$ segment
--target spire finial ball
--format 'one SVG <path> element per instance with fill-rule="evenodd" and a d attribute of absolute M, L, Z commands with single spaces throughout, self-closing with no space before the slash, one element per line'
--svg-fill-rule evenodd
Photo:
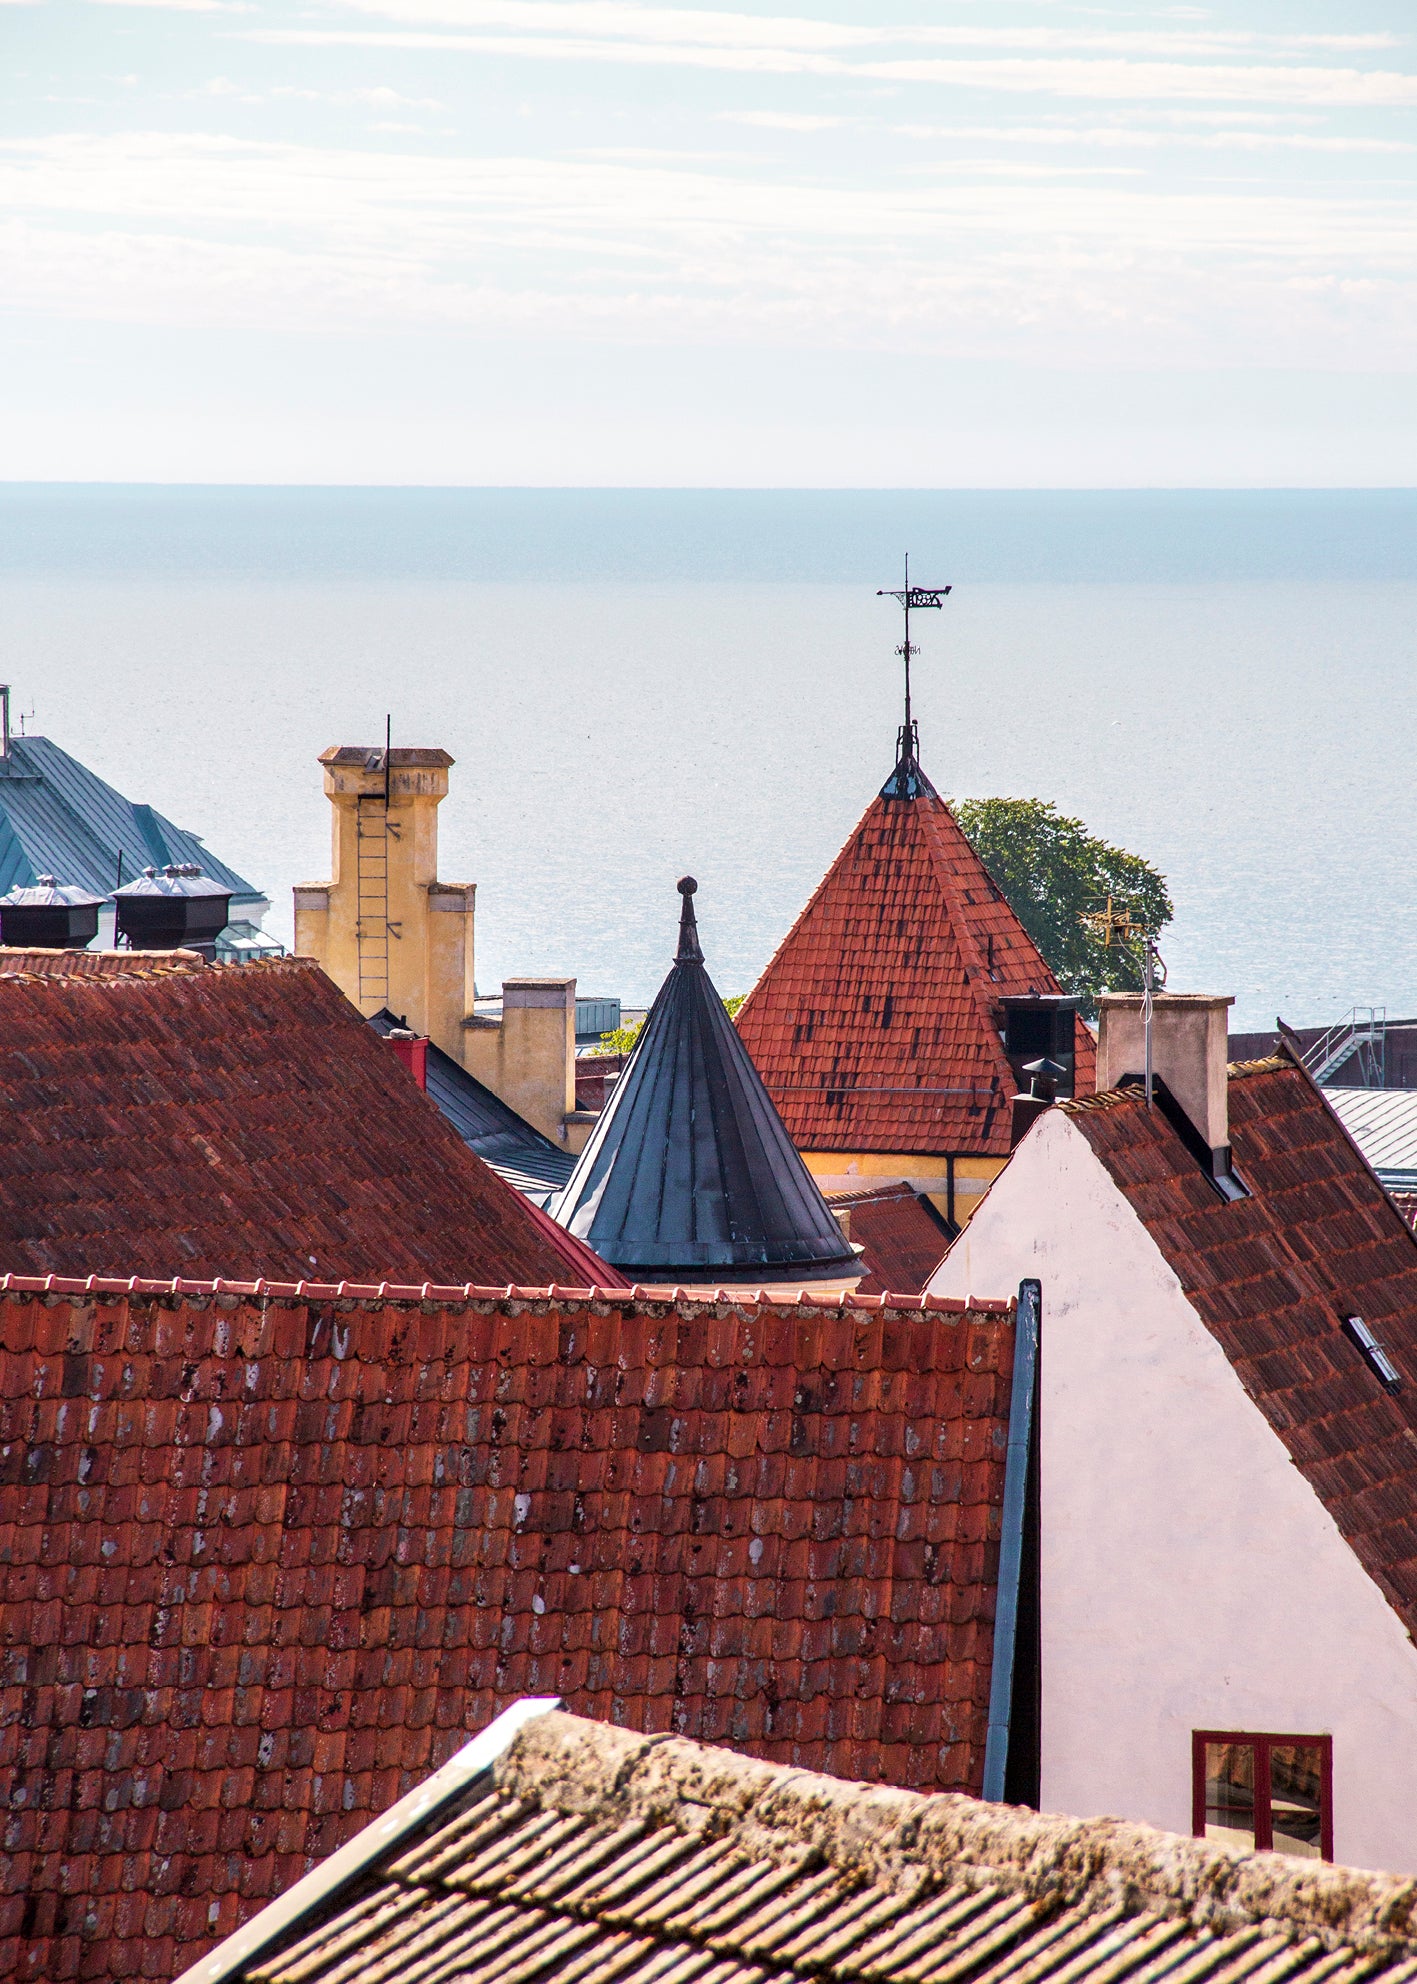
<path fill-rule="evenodd" d="M 696 893 L 698 884 L 693 876 L 686 876 L 677 883 L 677 890 L 682 896 L 689 897 Z"/>

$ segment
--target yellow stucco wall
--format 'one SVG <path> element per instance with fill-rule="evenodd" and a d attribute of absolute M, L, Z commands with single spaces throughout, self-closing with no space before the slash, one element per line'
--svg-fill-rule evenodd
<path fill-rule="evenodd" d="M 452 756 L 437 748 L 395 748 L 386 774 L 382 752 L 334 746 L 321 755 L 332 830 L 331 880 L 295 887 L 295 949 L 314 958 L 367 1017 L 386 1007 L 470 1071 L 544 1134 L 578 1149 L 588 1127 L 574 1116 L 574 980 L 507 980 L 502 1021 L 474 1021 L 475 885 L 438 880 L 437 808 L 447 793 Z"/>
<path fill-rule="evenodd" d="M 925 1194 L 943 1216 L 950 1217 L 949 1158 L 918 1153 L 828 1152 L 810 1151 L 799 1152 L 823 1192 L 845 1192 L 900 1180 L 908 1182 L 913 1190 Z M 954 1220 L 961 1226 L 967 1223 L 992 1179 L 1002 1170 L 1007 1159 L 972 1156 L 954 1157 Z"/>

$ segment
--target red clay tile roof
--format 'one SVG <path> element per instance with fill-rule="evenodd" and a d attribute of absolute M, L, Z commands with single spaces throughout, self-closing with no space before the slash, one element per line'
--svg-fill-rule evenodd
<path fill-rule="evenodd" d="M 14 947 L 0 947 L 0 975 L 26 975 L 77 977 L 123 975 L 142 975 L 175 970 L 204 970 L 208 963 L 199 953 L 184 949 L 157 952 L 124 950 L 88 951 L 27 950 Z"/>
<path fill-rule="evenodd" d="M 21 1272 L 301 1276 L 533 1284 L 624 1281 L 545 1221 L 471 1153 L 356 1011 L 311 961 L 287 959 L 238 967 L 172 966 L 98 976 L 0 976 L 0 1269 Z"/>
<path fill-rule="evenodd" d="M 537 1693 L 637 1730 L 676 1731 L 785 1763 L 922 1788 L 979 1788 L 986 1721 L 1013 1329 L 1005 1304 L 765 1301 L 738 1305 L 472 1290 L 135 1290 L 120 1284 L 30 1290 L 0 1280 L 0 1811 L 0 1976 L 32 1979 L 170 1977 L 415 1784 L 512 1699 Z"/>
<path fill-rule="evenodd" d="M 1003 1051 L 996 1008 L 1000 996 L 1059 992 L 1057 982 L 941 799 L 926 795 L 911 801 L 877 797 L 739 1011 L 736 1024 L 795 1143 L 803 1150 L 1007 1155 L 1014 1079 Z M 1094 1042 L 1082 1020 L 1077 1021 L 1077 1091 L 1087 1094 L 1095 1081 Z"/>
<path fill-rule="evenodd" d="M 1160 1109 L 1148 1113 L 1138 1090 L 1126 1089 L 1059 1106 L 1071 1117 L 1143 1222 L 1245 1387 L 1358 1556 L 1412 1633 L 1417 1625 L 1417 1241 L 1309 1074 L 1284 1055 L 1230 1068 L 1229 1115 L 1233 1164 L 1252 1196 L 1224 1202 Z M 1339 1326 L 1353 1314 L 1363 1317 L 1407 1381 L 1400 1394 L 1387 1393 Z"/>
<path fill-rule="evenodd" d="M 926 1199 L 902 1181 L 856 1192 L 828 1194 L 828 1202 L 834 1212 L 849 1214 L 849 1241 L 864 1248 L 862 1263 L 865 1272 L 856 1292 L 863 1294 L 915 1294 L 923 1290 L 948 1250 L 950 1231 Z"/>

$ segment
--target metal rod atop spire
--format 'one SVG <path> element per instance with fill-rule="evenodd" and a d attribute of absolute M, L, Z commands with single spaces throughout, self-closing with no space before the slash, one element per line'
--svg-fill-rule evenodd
<path fill-rule="evenodd" d="M 930 587 L 912 586 L 909 574 L 909 553 L 905 557 L 905 580 L 903 590 L 878 589 L 877 597 L 892 597 L 902 604 L 904 612 L 904 641 L 895 651 L 904 658 L 904 722 L 898 736 L 898 765 L 916 766 L 918 760 L 918 731 L 912 712 L 911 677 L 911 659 L 919 651 L 910 640 L 910 616 L 912 610 L 940 609 L 953 587 L 948 585 Z"/>

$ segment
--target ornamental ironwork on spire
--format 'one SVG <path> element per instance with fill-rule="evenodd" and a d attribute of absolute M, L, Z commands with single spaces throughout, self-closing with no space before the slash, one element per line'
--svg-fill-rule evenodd
<path fill-rule="evenodd" d="M 924 796 L 939 796 L 920 766 L 918 727 L 912 712 L 911 685 L 911 659 L 919 650 L 910 639 L 910 617 L 912 610 L 939 610 L 952 586 L 934 587 L 912 586 L 909 574 L 909 555 L 905 555 L 905 586 L 901 589 L 879 589 L 877 597 L 892 597 L 901 604 L 904 612 L 904 642 L 895 649 L 904 660 L 904 721 L 898 730 L 896 762 L 893 772 L 882 789 L 881 796 L 890 799 L 912 799 Z"/>

